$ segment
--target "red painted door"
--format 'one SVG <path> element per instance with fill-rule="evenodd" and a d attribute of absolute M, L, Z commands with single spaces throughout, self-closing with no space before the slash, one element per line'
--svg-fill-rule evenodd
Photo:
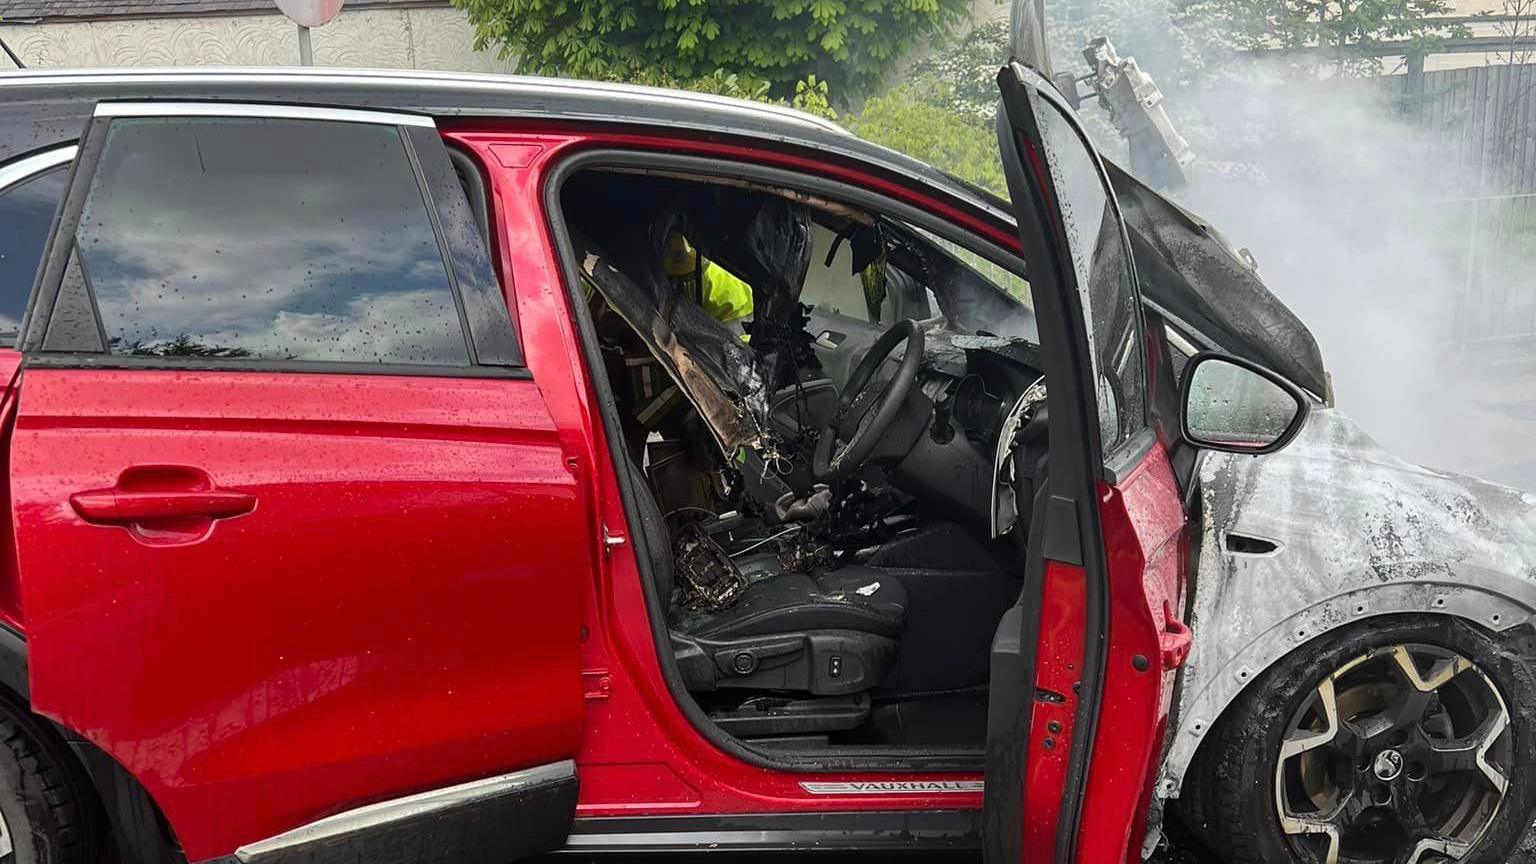
<path fill-rule="evenodd" d="M 1178 485 L 1163 444 L 1155 444 L 1111 486 L 1101 485 L 1100 512 L 1107 558 L 1107 625 L 1102 693 L 1084 793 L 1083 819 L 1076 846 L 1079 861 L 1139 861 L 1177 678 L 1192 646 L 1193 633 L 1182 621 L 1189 568 L 1187 522 Z"/>
<path fill-rule="evenodd" d="M 1189 650 L 1191 634 L 1179 620 L 1184 592 L 1186 515 L 1165 451 L 1149 421 L 1149 385 L 1136 276 L 1123 220 L 1102 164 L 1069 106 L 1044 76 L 1016 61 L 1000 72 L 1003 101 L 1003 157 L 1034 293 L 1050 396 L 1050 469 L 1028 541 L 1032 564 L 1013 633 L 1000 633 L 994 652 L 993 702 L 989 725 L 986 817 L 988 858 L 998 862 L 1120 862 L 1138 860 L 1150 788 L 1164 735 L 1175 676 Z M 1038 52 L 1027 39 L 1016 40 L 1015 53 Z"/>
<path fill-rule="evenodd" d="M 571 763 L 580 741 L 579 596 L 594 559 L 582 499 L 539 387 L 519 365 L 511 322 L 469 302 L 477 279 L 453 247 L 478 233 L 439 225 L 471 210 L 443 206 L 442 195 L 462 194 L 435 131 L 350 112 L 345 120 L 253 116 L 176 116 L 179 106 L 117 106 L 90 127 L 24 344 L 28 350 L 9 462 L 34 707 L 111 754 L 147 788 L 192 862 L 243 850 L 242 859 L 304 851 L 315 835 L 286 833 L 320 820 L 327 853 L 374 860 L 365 828 L 407 828 L 418 804 L 435 817 L 433 860 L 502 860 L 563 842 L 576 803 Z M 379 804 L 361 821 L 348 811 Z M 455 786 L 453 796 L 413 798 Z"/>

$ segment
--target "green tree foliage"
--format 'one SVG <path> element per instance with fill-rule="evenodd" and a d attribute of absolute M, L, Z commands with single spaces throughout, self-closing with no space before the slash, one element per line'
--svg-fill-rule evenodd
<path fill-rule="evenodd" d="M 139 339 L 125 344 L 120 337 L 115 337 L 110 341 L 114 351 L 135 356 L 179 357 L 247 358 L 252 356 L 250 349 L 206 344 L 189 335 L 184 333 L 168 341 L 145 342 Z"/>
<path fill-rule="evenodd" d="M 1435 17 L 1453 14 L 1456 5 L 1450 0 L 1197 0 L 1183 9 L 1183 18 L 1200 18 L 1210 22 L 1238 48 L 1254 50 L 1271 49 L 1316 49 L 1311 57 L 1342 70 L 1373 71 L 1379 66 L 1374 53 L 1384 42 L 1406 43 L 1408 54 L 1425 54 L 1446 37 L 1467 34 L 1464 26 L 1449 26 Z"/>
<path fill-rule="evenodd" d="M 812 75 L 795 82 L 792 96 L 787 99 L 774 97 L 770 91 L 770 83 L 762 79 L 717 70 L 711 74 L 689 80 L 680 80 L 664 73 L 649 71 L 634 75 L 626 83 L 691 91 L 788 106 L 827 119 L 838 120 L 838 112 L 831 106 L 831 94 L 827 83 Z"/>
<path fill-rule="evenodd" d="M 911 70 L 913 79 L 934 81 L 938 86 L 929 88 L 930 95 L 942 95 L 946 105 L 954 110 L 990 124 L 995 116 L 999 95 L 996 80 L 999 69 L 1007 62 L 1009 53 L 1009 19 L 1005 17 L 980 24 L 914 64 Z"/>
<path fill-rule="evenodd" d="M 825 81 L 820 81 L 813 75 L 796 82 L 794 96 L 789 100 L 792 107 L 811 114 L 833 120 L 837 119 L 837 112 L 832 108 L 828 85 Z"/>
<path fill-rule="evenodd" d="M 996 98 L 995 75 L 1006 51 L 1006 21 L 971 31 L 956 41 L 949 38 L 948 29 L 968 6 L 967 0 L 675 0 L 571 2 L 556 0 L 453 0 L 471 16 L 477 30 L 477 48 L 493 47 L 519 57 L 520 71 L 617 81 L 695 91 L 784 105 L 841 122 L 865 138 L 922 159 L 966 181 L 1000 192 L 1004 190 L 992 121 Z M 945 46 L 911 67 L 903 85 L 868 100 L 857 114 L 840 116 L 832 105 L 876 83 L 901 51 L 929 39 Z"/>
<path fill-rule="evenodd" d="M 502 56 L 517 57 L 520 72 L 604 80 L 628 80 L 652 74 L 681 82 L 693 82 L 722 70 L 769 84 L 778 96 L 792 96 L 796 83 L 812 75 L 830 83 L 833 94 L 851 96 L 874 89 L 904 51 L 944 34 L 966 12 L 967 0 L 453 0 L 454 5 L 465 11 L 476 28 L 476 48 L 495 48 Z"/>
<path fill-rule="evenodd" d="M 763 79 L 727 72 L 721 68 L 709 74 L 685 80 L 658 70 L 641 70 L 623 80 L 628 83 L 646 86 L 687 90 L 755 101 L 770 102 L 774 101 L 769 92 L 771 83 Z"/>
<path fill-rule="evenodd" d="M 1071 71 L 1079 75 L 1091 72 L 1082 52 L 1092 38 L 1108 37 L 1123 55 L 1134 56 L 1144 70 L 1153 75 L 1165 94 L 1203 85 L 1214 72 L 1218 77 L 1225 67 L 1233 67 L 1234 50 L 1238 47 L 1208 11 L 1193 8 L 1188 12 L 1182 11 L 1186 0 L 1048 0 L 1047 15 L 1048 38 L 1056 71 Z"/>
<path fill-rule="evenodd" d="M 1196 153 L 1199 177 L 1253 185 L 1274 182 L 1269 168 L 1295 162 L 1275 154 L 1310 143 L 1324 124 L 1340 128 L 1340 140 L 1348 140 L 1387 112 L 1367 77 L 1394 70 L 1368 53 L 1383 41 L 1406 41 L 1427 49 L 1440 34 L 1454 35 L 1462 28 L 1446 26 L 1435 17 L 1450 6 L 1440 0 L 1358 0 L 1328 0 L 1327 29 L 1318 31 L 1323 0 L 1047 0 L 1050 44 L 1057 71 L 1090 72 L 1081 50 L 1093 37 L 1109 37 L 1123 56 L 1132 56 L 1163 90 L 1168 116 Z M 1094 99 L 1085 102 L 1079 113 L 1102 152 L 1123 164 L 1129 160 L 1124 143 Z M 1356 80 L 1340 80 L 1341 73 Z"/>
<path fill-rule="evenodd" d="M 898 87 L 867 102 L 860 113 L 848 123 L 853 132 L 869 140 L 929 163 L 961 179 L 1006 196 L 1005 182 L 1001 168 L 996 134 L 991 122 L 965 110 L 956 110 L 957 103 L 953 86 L 929 78 Z"/>

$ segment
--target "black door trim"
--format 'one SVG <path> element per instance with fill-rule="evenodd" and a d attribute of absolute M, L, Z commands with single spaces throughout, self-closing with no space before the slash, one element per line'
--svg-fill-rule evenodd
<path fill-rule="evenodd" d="M 979 848 L 980 811 L 897 811 L 588 818 L 576 820 L 568 844 L 561 852 L 568 854 L 616 853 L 747 852 L 815 850 L 872 851 L 971 851 Z"/>
<path fill-rule="evenodd" d="M 351 809 L 241 847 L 231 855 L 216 859 L 217 864 L 323 864 L 349 862 L 418 862 L 422 864 L 504 864 L 561 847 L 574 818 L 578 789 L 574 760 L 565 760 Z"/>

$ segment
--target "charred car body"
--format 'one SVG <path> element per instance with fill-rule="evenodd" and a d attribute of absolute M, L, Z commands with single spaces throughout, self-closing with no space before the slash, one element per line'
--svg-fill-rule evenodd
<path fill-rule="evenodd" d="M 33 232 L 31 305 L 4 360 L 15 553 L 0 600 L 0 718 L 20 732 L 0 755 L 0 780 L 35 794 L 0 801 L 0 814 L 26 860 L 84 861 L 107 838 L 125 860 L 369 860 L 414 853 L 423 860 L 505 861 L 554 849 L 984 848 L 991 862 L 1128 860 L 1140 854 L 1152 797 L 1176 793 L 1187 758 L 1223 777 L 1232 747 L 1183 743 L 1232 726 L 1226 681 L 1180 674 L 1194 647 L 1188 614 L 1225 615 L 1217 594 L 1185 583 L 1191 569 L 1229 566 L 1207 535 L 1253 553 L 1268 535 L 1225 534 L 1218 485 L 1279 457 L 1198 461 L 1202 448 L 1269 454 L 1292 442 L 1328 385 L 1312 336 L 1201 222 L 1095 156 L 1067 107 L 1038 71 L 1012 63 L 1000 73 L 1011 206 L 801 114 L 688 94 L 521 78 L 279 70 L 38 72 L 0 78 L 0 200 Z M 1445 744 L 1494 700 L 1458 674 L 1474 664 L 1510 692 L 1486 655 L 1425 635 L 1361 650 L 1310 692 L 1386 693 L 1377 660 L 1460 698 L 1414 745 Z M 1287 856 L 1328 858 L 1323 805 L 1350 801 L 1319 744 L 1341 704 L 1298 702 L 1277 789 L 1307 793 L 1312 810 L 1268 810 Z M 1410 747 L 1373 750 L 1369 770 L 1424 783 Z M 1520 805 L 1451 794 L 1465 827 Z M 1508 769 L 1487 735 L 1456 759 Z M 403 304 L 385 322 L 365 315 L 380 294 Z M 224 263 L 268 243 L 284 254 Z M 1202 676 L 1227 662 L 1205 648 Z M 231 326 L 231 307 L 262 312 Z"/>
<path fill-rule="evenodd" d="M 1177 716 L 1160 778 L 1159 795 L 1180 798 L 1187 821 L 1228 860 L 1411 861 L 1504 860 L 1529 823 L 1536 800 L 1518 768 L 1534 757 L 1524 742 L 1533 721 L 1530 687 L 1536 601 L 1536 495 L 1407 463 L 1384 450 L 1333 405 L 1327 379 L 1267 360 L 1309 382 L 1319 402 L 1297 440 L 1284 452 L 1258 459 L 1207 453 L 1198 472 L 1202 535 L 1190 618 L 1198 635 L 1181 681 Z M 1091 74 L 1057 78 L 1069 100 L 1081 107 L 1083 83 L 1126 140 L 1136 173 L 1161 187 L 1178 191 L 1198 168 L 1194 155 L 1169 121 L 1156 83 L 1102 37 L 1084 48 Z M 1310 364 L 1316 348 L 1287 329 L 1262 326 L 1270 346 Z M 1134 215 L 1139 192 L 1121 187 L 1122 201 Z M 1256 266 L 1247 251 L 1233 251 L 1230 259 Z"/>
<path fill-rule="evenodd" d="M 19 861 L 86 862 L 108 841 L 124 861 L 512 860 L 566 845 L 576 850 L 984 848 L 991 860 L 1103 861 L 1138 856 L 1178 669 L 1187 657 L 1188 487 L 1196 445 L 1260 452 L 1284 445 L 1308 410 L 1297 385 L 1245 358 L 1212 354 L 1193 359 L 1181 394 L 1144 318 L 1123 217 L 1104 169 L 1049 81 L 1014 63 L 998 74 L 1011 120 L 1001 150 L 1023 215 L 922 165 L 795 112 L 689 94 L 541 79 L 305 70 L 43 71 L 0 77 L 0 209 L 15 348 L 1 349 L 14 545 L 0 601 L 0 721 L 17 732 L 0 751 L 0 815 Z M 1226 254 L 1193 234 L 1181 255 Z M 1163 304 L 1205 307 L 1176 288 Z"/>

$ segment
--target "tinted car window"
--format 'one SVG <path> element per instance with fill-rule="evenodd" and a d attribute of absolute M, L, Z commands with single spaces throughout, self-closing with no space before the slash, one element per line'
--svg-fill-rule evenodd
<path fill-rule="evenodd" d="M 66 188 L 67 171 L 61 167 L 34 176 L 0 192 L 0 341 L 8 343 L 16 339 L 57 206 Z"/>
<path fill-rule="evenodd" d="M 206 118 L 127 118 L 114 120 L 80 220 L 75 241 L 83 277 L 93 289 L 111 352 L 118 354 L 465 366 L 470 361 L 457 306 L 423 196 L 398 131 L 390 126 L 305 120 Z"/>

